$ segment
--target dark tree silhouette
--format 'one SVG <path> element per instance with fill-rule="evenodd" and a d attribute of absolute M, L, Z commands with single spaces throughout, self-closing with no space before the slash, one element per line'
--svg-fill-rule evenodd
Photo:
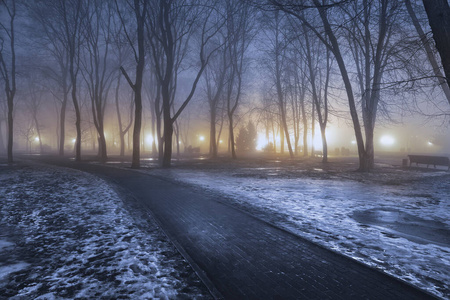
<path fill-rule="evenodd" d="M 448 85 L 450 88 L 450 8 L 447 0 L 423 0 L 423 2 L 428 18 L 431 29 L 433 34 L 433 38 L 435 41 L 436 47 L 441 57 L 442 65 L 444 69 L 445 77 Z"/>
<path fill-rule="evenodd" d="M 6 20 L 1 19 L 0 24 L 1 31 L 2 33 L 0 37 L 1 44 L 0 47 L 0 73 L 4 82 L 4 87 L 6 95 L 8 111 L 8 136 L 7 149 L 8 163 L 13 163 L 13 121 L 14 99 L 16 92 L 16 57 L 15 28 L 14 28 L 16 16 L 16 1 L 14 0 L 9 1 L 5 0 L 2 0 L 0 4 L 5 10 L 8 17 Z"/>

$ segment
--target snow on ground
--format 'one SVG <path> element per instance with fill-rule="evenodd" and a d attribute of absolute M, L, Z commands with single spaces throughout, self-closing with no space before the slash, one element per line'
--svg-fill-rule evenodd
<path fill-rule="evenodd" d="M 13 167 L 0 166 L 0 298 L 21 299 L 88 299 L 101 298 L 128 299 L 179 298 L 183 299 L 202 298 L 210 298 L 209 294 L 189 265 L 184 260 L 149 216 L 146 221 L 137 220 L 139 213 L 130 212 L 131 207 L 125 207 L 118 194 L 105 181 L 88 174 L 72 170 L 45 166 L 19 164 Z"/>
<path fill-rule="evenodd" d="M 200 186 L 218 195 L 218 199 L 239 207 L 259 217 L 324 246 L 402 279 L 416 286 L 443 298 L 450 298 L 450 173 L 445 171 L 394 168 L 384 165 L 376 173 L 364 174 L 350 171 L 354 166 L 337 167 L 332 165 L 328 170 L 310 166 L 298 166 L 294 163 L 282 165 L 276 161 L 269 164 L 259 162 L 252 165 L 247 163 L 235 164 L 215 168 L 212 164 L 197 162 L 199 163 L 170 170 L 161 170 L 155 169 L 148 171 L 152 174 L 169 177 L 178 181 Z"/>

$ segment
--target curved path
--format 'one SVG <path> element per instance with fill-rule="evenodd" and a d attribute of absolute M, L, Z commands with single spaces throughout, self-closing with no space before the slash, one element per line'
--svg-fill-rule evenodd
<path fill-rule="evenodd" d="M 434 299 L 434 297 L 412 286 L 374 269 L 331 251 L 302 238 L 275 227 L 244 212 L 219 202 L 212 196 L 202 191 L 136 171 L 84 163 L 76 164 L 65 161 L 58 164 L 99 175 L 124 189 L 155 216 L 162 228 L 194 268 L 216 298 L 237 299 Z"/>

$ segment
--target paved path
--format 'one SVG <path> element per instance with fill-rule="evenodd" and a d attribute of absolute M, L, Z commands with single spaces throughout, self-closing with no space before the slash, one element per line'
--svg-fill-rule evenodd
<path fill-rule="evenodd" d="M 160 223 L 163 229 L 192 264 L 216 296 L 230 299 L 434 299 L 430 295 L 387 275 L 323 248 L 304 239 L 270 225 L 246 213 L 216 201 L 213 196 L 187 186 L 177 185 L 172 182 L 138 172 L 96 165 L 78 164 L 76 168 L 105 177 L 129 191 L 137 200 L 150 210 Z"/>

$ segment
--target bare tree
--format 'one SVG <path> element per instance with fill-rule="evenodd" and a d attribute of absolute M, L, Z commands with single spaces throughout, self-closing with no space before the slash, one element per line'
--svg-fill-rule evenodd
<path fill-rule="evenodd" d="M 0 73 L 4 82 L 4 86 L 6 95 L 8 111 L 8 136 L 7 149 L 8 163 L 13 163 L 13 121 L 14 99 L 16 92 L 16 52 L 15 31 L 16 7 L 16 0 L 2 0 L 0 4 L 4 7 L 8 17 L 7 20 L 0 19 L 0 27 L 1 31 L 0 40 Z"/>
<path fill-rule="evenodd" d="M 57 5 L 48 6 L 48 2 L 39 1 L 27 2 L 29 15 L 33 21 L 31 30 L 37 33 L 32 35 L 37 39 L 35 43 L 44 49 L 45 53 L 50 56 L 53 60 L 46 64 L 38 66 L 45 77 L 49 78 L 57 84 L 57 88 L 48 87 L 55 99 L 59 116 L 57 126 L 60 129 L 57 131 L 58 141 L 59 155 L 64 155 L 66 113 L 68 100 L 71 89 L 71 84 L 69 74 L 69 55 L 66 44 L 66 33 L 62 25 L 61 15 L 58 12 Z"/>
<path fill-rule="evenodd" d="M 373 168 L 374 164 L 373 135 L 381 89 L 380 85 L 385 68 L 392 52 L 391 38 L 393 31 L 397 5 L 397 1 L 382 0 L 374 2 L 365 0 L 361 2 L 341 2 L 337 3 L 325 1 L 313 0 L 310 6 L 287 1 L 270 0 L 270 2 L 278 8 L 295 17 L 318 37 L 334 55 L 344 83 L 357 144 L 359 159 L 359 170 L 367 172 Z M 354 59 L 357 64 L 359 87 L 361 91 L 362 112 L 366 139 L 364 144 L 363 131 L 359 118 L 353 86 L 349 75 L 348 64 L 344 58 L 342 47 L 338 40 L 339 32 L 345 26 L 333 26 L 329 19 L 334 16 L 331 11 L 333 7 L 350 15 L 340 15 L 351 21 L 354 29 L 349 32 L 352 37 L 351 43 Z M 316 9 L 318 16 L 313 20 L 306 17 L 303 10 L 312 7 Z M 321 26 L 324 31 L 320 32 L 315 22 L 318 18 L 321 22 Z M 371 14 L 376 10 L 377 14 Z M 361 60 L 360 54 L 364 55 Z"/>
<path fill-rule="evenodd" d="M 120 68 L 127 81 L 134 93 L 134 99 L 135 113 L 134 117 L 133 140 L 132 168 L 140 168 L 140 139 L 142 120 L 142 91 L 143 75 L 145 64 L 145 21 L 147 13 L 148 0 L 134 0 L 133 3 L 126 3 L 132 8 L 135 20 L 135 25 L 136 27 L 135 34 L 137 38 L 137 44 L 133 41 L 130 33 L 126 28 L 127 25 L 124 19 L 123 12 L 121 12 L 121 8 L 116 0 L 116 6 L 129 44 L 133 51 L 134 57 L 136 63 L 135 82 L 133 82 L 122 65 Z"/>
<path fill-rule="evenodd" d="M 405 0 L 404 2 L 407 9 L 408 13 L 417 32 L 419 36 L 421 42 L 425 50 L 428 59 L 430 63 L 437 80 L 442 89 L 447 100 L 450 105 L 450 88 L 446 81 L 446 80 L 441 71 L 441 69 L 435 55 L 429 40 L 422 27 L 413 8 L 410 0 Z"/>
<path fill-rule="evenodd" d="M 85 21 L 85 35 L 86 39 L 85 43 L 86 54 L 81 61 L 83 67 L 82 74 L 89 92 L 94 125 L 97 131 L 99 148 L 99 157 L 101 161 L 106 161 L 107 157 L 107 149 L 104 128 L 105 109 L 107 104 L 108 94 L 112 81 L 114 68 L 110 67 L 113 61 L 109 60 L 110 47 L 112 36 L 111 29 L 113 20 L 112 9 L 111 5 L 101 1 L 91 1 L 88 10 L 88 15 Z"/>
<path fill-rule="evenodd" d="M 228 65 L 226 49 L 222 46 L 213 57 L 207 68 L 206 68 L 204 76 L 206 88 L 206 96 L 209 104 L 210 120 L 210 155 L 212 158 L 216 158 L 218 154 L 218 146 L 220 135 L 217 137 L 217 119 L 220 107 L 224 97 L 223 93 L 226 83 L 226 76 Z M 223 118 L 221 118 L 221 122 L 223 125 Z M 223 44 L 220 40 L 217 42 Z M 221 132 L 222 127 L 220 127 Z"/>
<path fill-rule="evenodd" d="M 123 117 L 121 113 L 121 108 L 119 99 L 120 99 L 121 76 L 120 73 L 117 77 L 117 83 L 115 91 L 115 102 L 116 112 L 118 120 L 119 133 L 120 145 L 120 155 L 122 158 L 125 154 L 125 135 L 128 133 L 133 121 L 133 111 L 134 101 L 129 102 L 129 114 L 128 121 L 124 123 Z"/>
<path fill-rule="evenodd" d="M 60 24 L 62 26 L 64 37 L 64 45 L 68 54 L 69 60 L 69 73 L 71 85 L 71 91 L 72 101 L 75 111 L 76 142 L 75 143 L 75 161 L 81 161 L 81 140 L 82 136 L 81 121 L 81 112 L 77 94 L 78 80 L 80 47 L 82 34 L 81 25 L 82 21 L 85 16 L 85 11 L 84 2 L 81 0 L 56 0 L 53 6 L 58 16 Z"/>
<path fill-rule="evenodd" d="M 5 100 L 2 96 L 0 99 L 0 153 L 6 153 L 6 149 L 4 140 L 3 135 L 3 131 L 2 124 L 4 121 L 6 125 L 7 123 L 7 105 Z"/>
<path fill-rule="evenodd" d="M 281 119 L 281 132 L 285 134 L 281 136 L 282 142 L 281 148 L 284 146 L 284 137 L 286 140 L 291 159 L 295 156 L 292 148 L 288 125 L 287 122 L 287 111 L 286 90 L 283 86 L 283 81 L 286 81 L 288 76 L 286 73 L 288 71 L 286 50 L 288 41 L 285 38 L 285 36 L 282 31 L 282 16 L 280 16 L 278 11 L 275 11 L 272 25 L 273 31 L 273 39 L 272 44 L 273 46 L 271 58 L 274 62 L 274 66 L 272 66 L 274 74 L 278 105 Z"/>
<path fill-rule="evenodd" d="M 196 0 L 175 1 L 171 0 L 155 0 L 152 6 L 148 24 L 151 35 L 150 43 L 157 81 L 160 86 L 162 104 L 164 128 L 164 154 L 160 163 L 162 167 L 171 167 L 172 145 L 174 129 L 174 123 L 191 100 L 196 90 L 197 85 L 206 66 L 211 56 L 218 47 L 207 47 L 214 36 L 220 29 L 221 24 L 213 21 L 214 11 L 212 5 Z M 194 34 L 198 35 L 198 47 L 195 51 L 199 54 L 199 66 L 194 76 L 189 93 L 182 101 L 178 109 L 173 108 L 177 84 L 177 78 L 180 66 L 187 54 L 189 47 L 188 43 Z"/>
<path fill-rule="evenodd" d="M 43 153 L 43 148 L 41 132 L 41 128 L 38 116 L 42 105 L 44 92 L 37 82 L 35 78 L 30 78 L 28 86 L 28 95 L 26 103 L 25 103 L 28 111 L 31 115 L 31 125 L 34 129 L 36 134 L 37 139 L 36 139 L 39 144 L 40 153 Z"/>
<path fill-rule="evenodd" d="M 422 0 L 427 14 L 430 26 L 433 33 L 433 37 L 437 49 L 441 57 L 442 66 L 444 67 L 445 78 L 447 82 L 447 86 L 450 86 L 450 7 L 447 0 Z M 432 63 L 432 59 L 428 53 L 428 58 L 429 58 L 436 76 L 441 79 L 439 68 L 436 63 Z M 407 8 L 414 22 L 413 14 L 412 16 L 410 8 Z M 446 96 L 450 104 L 450 98 L 447 94 L 448 90 L 447 88 Z M 416 29 L 422 37 L 415 22 Z M 406 1 L 407 6 L 410 1 Z M 427 54 L 429 51 L 427 48 Z"/>
<path fill-rule="evenodd" d="M 322 49 L 320 44 L 313 45 L 310 41 L 309 33 L 305 25 L 303 25 L 305 46 L 305 53 L 309 74 L 309 80 L 311 85 L 311 89 L 314 108 L 317 115 L 321 133 L 322 143 L 322 162 L 326 163 L 328 160 L 328 149 L 326 135 L 326 130 L 328 119 L 328 90 L 330 78 L 331 66 L 331 59 L 329 49 Z M 325 61 L 325 66 L 323 65 L 323 61 Z M 312 137 L 314 140 L 314 132 Z M 314 149 L 312 154 L 314 157 Z M 325 51 L 325 58 L 323 54 Z M 314 118 L 312 118 L 314 123 Z"/>
<path fill-rule="evenodd" d="M 229 138 L 232 158 L 237 159 L 235 147 L 234 128 L 235 127 L 234 120 L 235 114 L 240 102 L 242 94 L 243 78 L 247 64 L 246 55 L 247 50 L 255 34 L 254 29 L 253 13 L 252 9 L 247 2 L 235 0 L 226 0 L 226 26 L 228 37 L 225 47 L 228 54 L 228 58 L 230 66 L 227 73 L 226 102 L 229 131 Z"/>
<path fill-rule="evenodd" d="M 116 112 L 118 123 L 120 146 L 120 155 L 122 158 L 125 154 L 125 136 L 129 131 L 133 123 L 134 94 L 132 93 L 125 92 L 121 83 L 121 79 L 122 75 L 120 69 L 116 71 L 117 81 L 114 95 Z M 124 30 L 122 22 L 112 22 L 112 41 L 113 45 L 112 50 L 115 60 L 119 63 L 116 65 L 122 66 L 128 61 L 127 59 L 130 55 L 130 48 L 126 46 L 128 42 L 123 33 Z M 121 111 L 122 111 L 121 99 L 125 99 L 127 100 L 124 104 L 126 112 L 130 115 L 126 119 Z M 131 98 L 127 97 L 131 94 Z"/>

